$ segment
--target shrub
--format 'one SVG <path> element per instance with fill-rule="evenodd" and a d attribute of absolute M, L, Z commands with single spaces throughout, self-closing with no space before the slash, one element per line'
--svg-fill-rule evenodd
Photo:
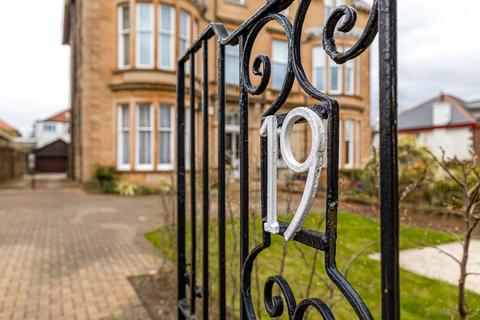
<path fill-rule="evenodd" d="M 131 197 L 135 195 L 138 189 L 138 186 L 135 184 L 130 182 L 124 181 L 120 181 L 122 182 L 118 182 L 115 187 L 115 190 L 119 195 L 127 197 Z"/>
<path fill-rule="evenodd" d="M 94 177 L 98 183 L 100 188 L 100 191 L 104 193 L 114 193 L 115 191 L 117 177 L 117 173 L 115 167 L 111 166 L 100 166 L 96 168 L 94 173 Z"/>

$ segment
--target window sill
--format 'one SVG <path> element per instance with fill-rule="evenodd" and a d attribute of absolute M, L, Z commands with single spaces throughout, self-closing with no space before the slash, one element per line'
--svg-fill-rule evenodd
<path fill-rule="evenodd" d="M 160 68 L 118 68 L 113 70 L 113 74 L 120 74 L 132 72 L 140 72 L 157 73 L 161 73 L 176 74 L 176 70 L 174 69 Z"/>

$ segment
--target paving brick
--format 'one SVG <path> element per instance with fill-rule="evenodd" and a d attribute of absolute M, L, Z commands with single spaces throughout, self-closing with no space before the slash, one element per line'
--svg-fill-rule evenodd
<path fill-rule="evenodd" d="M 161 257 L 143 237 L 144 233 L 161 225 L 162 221 L 159 215 L 158 199 L 147 197 L 126 199 L 115 196 L 91 195 L 77 189 L 48 190 L 0 192 L 0 202 L 5 210 L 0 228 L 0 319 L 75 319 L 79 320 L 116 319 L 150 319 L 127 279 L 128 276 L 139 275 L 156 268 L 161 262 Z M 148 219 L 139 219 L 140 214 Z"/>

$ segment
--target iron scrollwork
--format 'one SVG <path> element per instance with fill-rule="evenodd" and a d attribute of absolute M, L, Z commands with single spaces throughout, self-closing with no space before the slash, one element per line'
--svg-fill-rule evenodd
<path fill-rule="evenodd" d="M 316 88 L 307 78 L 301 59 L 301 38 L 303 25 L 311 0 L 300 0 L 293 24 L 280 12 L 291 5 L 291 0 L 268 1 L 253 17 L 222 41 L 226 44 L 235 43 L 240 36 L 246 36 L 241 49 L 241 84 L 249 95 L 260 95 L 266 90 L 271 74 L 271 65 L 269 57 L 263 54 L 253 59 L 252 74 L 261 78 L 259 84 L 254 86 L 250 78 L 250 61 L 253 44 L 259 33 L 268 22 L 276 20 L 283 28 L 288 42 L 288 61 L 285 76 L 280 92 L 268 110 L 263 114 L 262 121 L 261 150 L 262 164 L 262 218 L 265 225 L 262 235 L 262 243 L 250 251 L 242 267 L 241 287 L 243 299 L 248 319 L 257 320 L 252 299 L 251 278 L 254 262 L 261 252 L 270 247 L 272 234 L 284 235 L 287 240 L 296 241 L 325 253 L 325 271 L 330 279 L 342 293 L 360 319 L 373 319 L 372 315 L 365 303 L 356 291 L 336 267 L 337 208 L 338 204 L 338 163 L 339 153 L 338 149 L 339 107 L 336 101 Z M 274 219 L 267 212 L 272 210 L 272 199 L 268 200 L 267 187 L 269 183 L 268 138 L 266 126 L 275 125 L 281 128 L 289 114 L 276 115 L 290 94 L 295 78 L 306 94 L 319 101 L 315 106 L 296 108 L 309 110 L 302 115 L 312 112 L 320 118 L 328 121 L 328 130 L 326 134 L 327 152 L 327 167 L 326 228 L 324 233 L 301 228 L 302 221 L 292 232 L 287 223 L 276 220 L 276 211 Z M 377 33 L 378 13 L 377 0 L 375 0 L 366 27 L 358 40 L 347 52 L 338 52 L 335 40 L 335 30 L 346 33 L 352 30 L 357 20 L 357 13 L 354 8 L 347 6 L 340 6 L 333 11 L 326 22 L 323 34 L 323 44 L 325 52 L 339 65 L 362 54 L 372 43 Z M 286 279 L 277 275 L 268 278 L 264 286 L 264 300 L 265 308 L 270 317 L 277 317 L 287 313 L 289 319 L 301 320 L 309 308 L 315 309 L 323 319 L 335 319 L 333 313 L 326 303 L 317 298 L 307 298 L 297 303 L 294 295 Z M 273 287 L 278 287 L 283 297 L 273 295 Z M 321 166 L 314 166 L 316 175 L 320 174 Z M 315 155 L 323 158 L 323 150 Z M 290 147 L 282 145 L 283 152 Z"/>

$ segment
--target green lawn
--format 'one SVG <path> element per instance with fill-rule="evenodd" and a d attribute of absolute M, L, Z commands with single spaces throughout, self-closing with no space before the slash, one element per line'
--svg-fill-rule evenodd
<path fill-rule="evenodd" d="M 348 279 L 364 299 L 376 319 L 380 319 L 380 263 L 369 258 L 367 254 L 379 251 L 379 226 L 378 221 L 351 213 L 339 212 L 337 249 L 338 247 L 337 264 L 340 270 L 344 270 L 354 254 L 360 251 L 365 251 L 353 263 L 348 274 Z M 428 279 L 402 270 L 401 282 L 402 319 L 453 319 L 456 313 L 456 287 L 442 282 Z M 314 255 L 314 250 L 288 242 L 283 274 L 291 286 L 298 302 L 305 297 Z M 350 306 L 339 294 L 337 289 L 331 301 L 324 276 L 323 261 L 323 253 L 319 251 L 316 270 L 309 297 L 317 297 L 328 303 L 333 302 L 333 310 L 337 319 L 356 319 Z M 263 285 L 267 277 L 279 273 L 283 246 L 283 238 L 274 235 L 271 247 L 262 253 L 256 262 L 258 278 L 253 280 L 253 284 L 260 283 L 260 288 L 253 286 L 254 297 L 259 291 L 263 302 Z M 454 241 L 453 237 L 446 233 L 415 227 L 401 226 L 401 249 L 417 247 L 421 244 L 430 245 Z M 232 278 L 231 274 L 238 274 L 238 251 L 233 250 L 233 235 L 238 235 L 238 218 L 229 221 L 227 228 L 227 263 L 233 261 L 234 265 L 227 265 L 228 298 L 233 290 L 238 287 L 238 279 Z M 174 260 L 176 255 L 175 246 L 175 227 L 169 226 L 147 233 L 146 238 L 169 258 Z M 210 261 L 211 265 L 212 297 L 216 295 L 217 269 L 217 237 L 216 220 L 210 220 Z M 323 231 L 323 215 L 311 214 L 304 227 L 316 229 L 320 224 Z M 472 308 L 480 311 L 480 296 L 469 292 L 469 301 Z M 260 221 L 250 225 L 253 234 L 259 234 Z M 268 319 L 261 303 L 263 319 Z M 259 237 L 252 236 L 252 247 Z M 198 250 L 197 257 L 200 265 L 201 250 Z M 200 248 L 200 224 L 197 243 Z M 312 313 L 309 319 L 321 319 Z M 452 268 L 457 267 L 452 261 Z M 187 234 L 187 244 L 190 239 Z M 236 302 L 234 308 L 238 309 Z"/>

